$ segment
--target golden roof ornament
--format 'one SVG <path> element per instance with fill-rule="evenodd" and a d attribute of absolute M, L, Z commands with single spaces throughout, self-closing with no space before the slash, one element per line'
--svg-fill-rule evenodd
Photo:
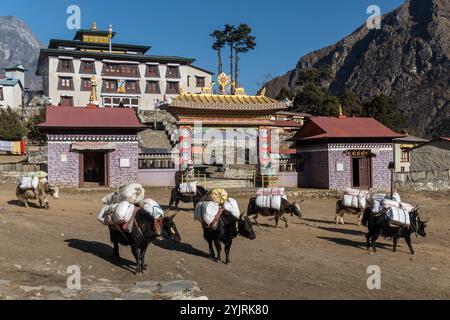
<path fill-rule="evenodd" d="M 95 19 L 92 24 L 91 29 L 93 31 L 97 30 L 97 27 Z"/>
<path fill-rule="evenodd" d="M 97 80 L 96 76 L 93 76 L 90 81 L 91 87 L 91 92 L 89 100 L 89 105 L 93 105 L 97 106 L 99 103 L 97 99 Z"/>
<path fill-rule="evenodd" d="M 203 87 L 202 90 L 202 94 L 209 95 L 210 95 L 214 92 L 212 90 L 214 85 L 216 84 L 213 82 L 212 81 L 209 87 Z"/>
<path fill-rule="evenodd" d="M 234 89 L 235 95 L 239 95 L 240 96 L 245 95 L 245 89 L 241 87 L 237 87 L 236 83 L 234 82 L 233 81 L 232 85 Z"/>
<path fill-rule="evenodd" d="M 225 89 L 230 83 L 230 79 L 227 74 L 223 73 L 222 73 L 218 75 L 218 83 L 221 88 L 222 95 L 226 93 Z"/>
<path fill-rule="evenodd" d="M 266 87 L 263 87 L 260 93 L 259 92 L 259 96 L 265 97 L 266 95 Z"/>

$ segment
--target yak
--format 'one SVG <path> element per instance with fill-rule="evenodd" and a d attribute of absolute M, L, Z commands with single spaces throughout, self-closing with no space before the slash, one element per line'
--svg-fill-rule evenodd
<path fill-rule="evenodd" d="M 216 261 L 220 263 L 222 261 L 221 256 L 222 249 L 221 242 L 225 245 L 225 253 L 226 257 L 225 264 L 231 264 L 230 255 L 230 251 L 233 240 L 235 238 L 239 235 L 252 240 L 256 238 L 252 225 L 248 217 L 243 217 L 243 213 L 238 220 L 232 213 L 231 213 L 224 209 L 217 221 L 217 228 L 211 228 L 205 224 L 203 224 L 203 237 L 208 243 L 210 256 Z M 213 247 L 213 242 L 217 252 L 217 257 L 215 254 Z"/>
<path fill-rule="evenodd" d="M 363 213 L 363 209 L 347 207 L 342 204 L 342 200 L 337 200 L 336 205 L 335 218 L 336 224 L 342 223 L 340 224 L 345 225 L 343 217 L 345 213 L 348 213 L 353 215 L 357 215 L 357 221 L 359 226 L 361 226 L 361 218 Z"/>
<path fill-rule="evenodd" d="M 281 202 L 280 210 L 271 209 L 267 208 L 261 208 L 257 206 L 256 201 L 256 197 L 252 197 L 249 201 L 247 212 L 248 217 L 254 216 L 254 221 L 258 227 L 259 225 L 257 219 L 258 215 L 267 216 L 275 216 L 275 226 L 277 229 L 279 219 L 282 219 L 285 223 L 285 227 L 288 228 L 288 221 L 284 214 L 289 214 L 292 216 L 294 215 L 301 218 L 302 216 L 299 204 L 297 202 L 289 203 L 290 202 L 282 197 Z M 304 202 L 303 199 L 300 203 Z"/>
<path fill-rule="evenodd" d="M 110 239 L 114 246 L 113 256 L 119 264 L 121 260 L 119 253 L 119 243 L 126 246 L 131 246 L 132 253 L 136 260 L 136 275 L 142 274 L 146 269 L 145 260 L 145 256 L 148 245 L 158 238 L 157 234 L 154 228 L 154 218 L 144 210 L 140 209 L 135 215 L 132 221 L 133 225 L 131 232 L 124 231 L 118 226 L 109 226 L 110 232 Z M 176 214 L 169 217 L 164 217 L 162 223 L 162 237 L 176 242 L 181 242 L 181 237 L 174 221 Z"/>
<path fill-rule="evenodd" d="M 177 210 L 178 210 L 179 203 L 180 201 L 184 203 L 193 203 L 195 210 L 195 208 L 197 204 L 202 198 L 208 194 L 207 190 L 201 186 L 197 186 L 197 189 L 196 194 L 184 194 L 179 191 L 178 188 L 173 188 L 171 192 L 171 197 L 169 203 L 169 205 L 171 208 L 174 203 Z"/>
<path fill-rule="evenodd" d="M 404 238 L 412 255 L 414 255 L 411 239 L 411 234 L 414 233 L 426 238 L 426 231 L 425 231 L 427 220 L 421 220 L 418 206 L 409 213 L 411 224 L 409 227 L 403 226 L 392 226 L 388 217 L 384 211 L 377 213 L 373 213 L 371 208 L 366 208 L 363 215 L 362 222 L 363 225 L 368 227 L 369 230 L 366 236 L 367 244 L 367 250 L 369 251 L 371 246 L 375 254 L 376 251 L 376 242 L 379 236 L 392 237 L 393 241 L 393 252 L 396 252 L 397 248 L 397 243 L 399 238 Z"/>
<path fill-rule="evenodd" d="M 59 188 L 52 186 L 46 181 L 40 181 L 36 190 L 32 189 L 21 189 L 19 184 L 16 189 L 16 195 L 20 203 L 21 201 L 27 209 L 28 207 L 29 209 L 28 200 L 39 200 L 39 207 L 49 209 L 48 196 L 52 196 L 55 200 L 59 198 Z"/>

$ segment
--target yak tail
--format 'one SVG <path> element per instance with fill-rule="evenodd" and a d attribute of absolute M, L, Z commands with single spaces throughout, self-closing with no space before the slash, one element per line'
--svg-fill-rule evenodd
<path fill-rule="evenodd" d="M 363 226 L 367 226 L 369 220 L 372 214 L 372 211 L 370 207 L 369 207 L 365 209 L 363 215 L 361 222 L 361 223 Z"/>

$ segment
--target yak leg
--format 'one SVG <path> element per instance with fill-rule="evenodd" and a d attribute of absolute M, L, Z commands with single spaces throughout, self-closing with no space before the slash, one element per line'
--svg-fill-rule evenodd
<path fill-rule="evenodd" d="M 380 235 L 374 234 L 371 239 L 373 251 L 375 253 L 377 251 L 376 248 L 376 242 L 379 236 Z"/>
<path fill-rule="evenodd" d="M 285 228 L 288 228 L 288 221 L 286 217 L 287 216 L 282 216 L 282 219 L 285 223 Z"/>
<path fill-rule="evenodd" d="M 371 250 L 370 249 L 370 243 L 371 233 L 369 233 L 371 232 L 367 233 L 366 238 L 367 243 L 366 248 L 367 246 L 367 251 Z"/>
<path fill-rule="evenodd" d="M 338 226 L 340 219 L 339 221 L 339 216 L 337 213 L 335 216 L 335 221 Z"/>
<path fill-rule="evenodd" d="M 361 222 L 362 218 L 362 214 L 360 212 L 358 215 L 357 221 L 358 219 L 358 226 L 361 227 L 362 225 L 362 220 Z"/>
<path fill-rule="evenodd" d="M 136 271 L 136 275 L 140 275 L 142 274 L 140 254 L 139 249 L 136 244 L 132 244 L 131 247 L 132 253 L 135 258 L 137 266 Z"/>
<path fill-rule="evenodd" d="M 219 262 L 221 261 L 221 252 L 222 250 L 220 240 L 214 240 L 215 248 L 216 246 L 217 254 L 216 261 Z"/>
<path fill-rule="evenodd" d="M 254 221 L 257 227 L 258 226 L 259 228 L 259 224 L 257 220 L 257 219 L 259 215 L 257 214 L 256 214 L 253 219 L 254 219 Z"/>
<path fill-rule="evenodd" d="M 411 238 L 410 234 L 405 236 L 405 240 L 409 248 L 412 255 L 414 255 L 415 252 L 414 251 L 412 245 Z"/>
<path fill-rule="evenodd" d="M 393 252 L 396 252 L 397 248 L 398 239 L 398 235 L 394 235 L 393 238 Z"/>
<path fill-rule="evenodd" d="M 148 243 L 145 243 L 143 247 L 140 250 L 140 258 L 141 268 L 141 272 L 143 272 L 147 269 L 145 263 L 145 257 L 146 251 L 148 247 Z"/>
<path fill-rule="evenodd" d="M 21 200 L 23 204 L 26 208 L 29 208 L 29 206 L 26 198 L 22 198 Z"/>
<path fill-rule="evenodd" d="M 116 261 L 120 263 L 121 261 L 121 260 L 119 252 L 119 246 L 118 242 L 114 242 L 113 245 L 114 245 L 113 252 L 113 257 Z"/>
<path fill-rule="evenodd" d="M 278 225 L 279 217 L 276 213 L 275 215 L 275 228 L 278 228 Z"/>
<path fill-rule="evenodd" d="M 213 242 L 212 240 L 208 240 L 209 250 L 209 252 L 212 258 L 215 259 L 215 255 L 213 247 Z"/>
<path fill-rule="evenodd" d="M 230 251 L 232 243 L 232 240 L 230 240 L 228 244 L 225 245 L 225 249 L 226 259 L 225 263 L 228 264 L 230 264 L 231 263 L 230 258 Z"/>

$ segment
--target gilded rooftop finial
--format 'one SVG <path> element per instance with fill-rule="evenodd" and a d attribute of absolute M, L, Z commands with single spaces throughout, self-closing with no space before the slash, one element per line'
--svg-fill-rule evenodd
<path fill-rule="evenodd" d="M 97 30 L 97 27 L 95 19 L 92 24 L 91 29 L 93 31 Z"/>

